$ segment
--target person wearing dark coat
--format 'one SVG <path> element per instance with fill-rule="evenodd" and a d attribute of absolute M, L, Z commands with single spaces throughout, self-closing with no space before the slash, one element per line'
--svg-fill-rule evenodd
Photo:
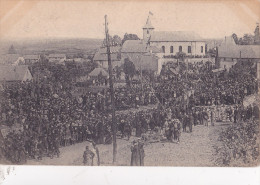
<path fill-rule="evenodd" d="M 144 159 L 145 155 L 144 148 L 144 143 L 140 141 L 138 142 L 138 146 L 140 157 L 140 166 L 144 166 Z"/>
<path fill-rule="evenodd" d="M 137 141 L 133 141 L 133 143 L 131 147 L 131 161 L 130 165 L 133 166 L 140 166 L 140 160 L 141 162 L 140 158 L 140 154 L 138 145 Z"/>
<path fill-rule="evenodd" d="M 238 112 L 237 108 L 235 108 L 234 113 L 234 123 L 237 123 L 238 119 Z"/>
<path fill-rule="evenodd" d="M 259 108 L 256 104 L 253 108 L 253 115 L 254 119 L 259 119 Z"/>

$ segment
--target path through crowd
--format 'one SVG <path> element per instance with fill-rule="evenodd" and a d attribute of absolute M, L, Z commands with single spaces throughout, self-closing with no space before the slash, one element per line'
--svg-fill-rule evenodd
<path fill-rule="evenodd" d="M 215 126 L 211 126 L 207 127 L 202 125 L 195 126 L 192 133 L 181 133 L 181 140 L 179 144 L 176 143 L 166 142 L 149 143 L 145 145 L 145 166 L 214 166 L 215 159 L 217 156 L 215 155 L 214 146 L 218 145 L 218 138 L 219 132 L 227 127 L 227 124 L 221 123 L 216 123 Z M 61 153 L 59 158 L 55 158 L 44 157 L 41 161 L 35 160 L 31 160 L 27 161 L 27 165 L 83 165 L 83 154 L 85 147 L 88 143 L 88 142 L 81 143 L 61 148 L 60 151 Z M 120 166 L 129 166 L 130 164 L 131 151 L 130 150 L 131 143 L 136 137 L 131 137 L 129 141 L 122 139 L 117 139 L 117 161 L 115 165 Z M 108 166 L 112 165 L 112 145 L 98 145 L 99 150 L 100 154 L 100 159 L 101 165 Z"/>

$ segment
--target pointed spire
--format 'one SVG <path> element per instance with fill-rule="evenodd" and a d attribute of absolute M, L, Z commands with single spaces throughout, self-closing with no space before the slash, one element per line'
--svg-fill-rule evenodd
<path fill-rule="evenodd" d="M 145 29 L 154 29 L 154 28 L 151 23 L 150 16 L 150 15 L 149 13 L 145 26 L 142 28 Z"/>

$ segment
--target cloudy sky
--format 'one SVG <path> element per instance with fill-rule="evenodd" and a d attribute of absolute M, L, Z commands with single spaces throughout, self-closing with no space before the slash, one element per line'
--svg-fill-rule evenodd
<path fill-rule="evenodd" d="M 110 34 L 117 34 L 122 37 L 126 33 L 135 33 L 142 38 L 142 26 L 144 26 L 149 11 L 153 12 L 152 23 L 156 31 L 183 31 L 188 30 L 196 32 L 205 38 L 222 38 L 236 32 L 240 37 L 245 33 L 253 33 L 256 23 L 259 22 L 259 7 L 257 2 L 241 1 L 216 2 L 194 1 L 183 2 L 177 1 L 140 1 L 107 1 L 85 1 L 62 1 L 43 1 L 37 2 L 32 0 L 24 1 L 18 1 L 12 0 L 11 3 L 5 0 L 0 0 L 0 34 L 0 38 L 44 38 L 48 37 L 99 38 L 104 38 L 104 14 L 108 15 L 109 26 Z"/>

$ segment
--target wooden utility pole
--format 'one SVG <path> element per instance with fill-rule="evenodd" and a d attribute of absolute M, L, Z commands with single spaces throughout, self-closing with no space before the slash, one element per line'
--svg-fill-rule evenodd
<path fill-rule="evenodd" d="M 106 44 L 107 49 L 108 63 L 109 77 L 110 93 L 111 97 L 112 111 L 112 123 L 111 128 L 112 126 L 113 142 L 113 163 L 117 162 L 116 161 L 117 148 L 116 137 L 116 130 L 115 113 L 115 102 L 114 97 L 113 80 L 112 65 L 111 60 L 110 45 L 108 29 L 107 16 L 106 14 L 105 17 L 105 26 Z"/>

